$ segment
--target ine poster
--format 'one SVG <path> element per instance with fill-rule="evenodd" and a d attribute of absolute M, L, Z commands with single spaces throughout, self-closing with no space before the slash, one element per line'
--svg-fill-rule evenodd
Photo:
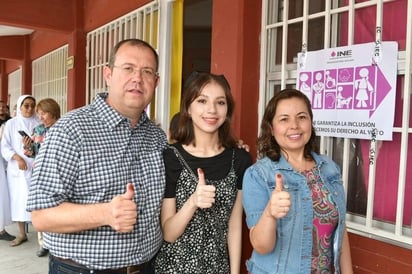
<path fill-rule="evenodd" d="M 327 136 L 376 140 L 392 140 L 395 104 L 398 46 L 396 42 L 382 42 L 380 43 L 369 43 L 343 47 L 333 48 L 298 54 L 297 88 L 308 96 L 311 102 L 314 116 L 313 124 L 318 136 Z"/>

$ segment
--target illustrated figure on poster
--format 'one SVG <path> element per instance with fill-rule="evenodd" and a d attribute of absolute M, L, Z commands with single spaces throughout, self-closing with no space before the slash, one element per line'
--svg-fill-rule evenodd
<path fill-rule="evenodd" d="M 369 96 L 368 92 L 370 93 L 374 92 L 373 86 L 372 85 L 369 81 L 369 72 L 366 68 L 362 68 L 359 72 L 360 79 L 355 80 L 355 89 L 357 93 L 355 99 L 357 100 L 357 104 L 356 107 L 360 108 L 364 108 L 368 107 L 367 101 L 369 100 Z"/>
<path fill-rule="evenodd" d="M 309 100 L 313 99 L 311 97 L 311 89 L 307 82 L 308 78 L 309 80 L 309 75 L 306 73 L 301 73 L 300 76 L 300 88 L 299 86 L 300 91 L 304 93 L 309 99 Z"/>
<path fill-rule="evenodd" d="M 321 108 L 322 106 L 322 93 L 324 89 L 324 85 L 325 85 L 322 81 L 321 83 L 322 78 L 322 74 L 321 72 L 317 72 L 315 75 L 315 79 L 316 81 L 313 85 L 314 94 L 314 98 L 313 107 L 316 108 Z"/>
<path fill-rule="evenodd" d="M 325 72 L 326 76 L 325 74 L 326 82 L 326 87 L 329 89 L 335 88 L 336 80 L 331 76 L 330 75 L 330 71 L 327 71 Z"/>
<path fill-rule="evenodd" d="M 350 104 L 352 99 L 352 96 L 347 97 L 347 98 L 342 95 L 342 93 L 343 87 L 341 86 L 339 87 L 338 88 L 338 92 L 336 98 L 336 106 L 338 109 L 347 108 L 345 109 L 350 108 Z"/>
<path fill-rule="evenodd" d="M 342 82 L 348 82 L 350 80 L 351 76 L 351 72 L 347 69 L 343 69 L 339 71 L 339 81 Z"/>

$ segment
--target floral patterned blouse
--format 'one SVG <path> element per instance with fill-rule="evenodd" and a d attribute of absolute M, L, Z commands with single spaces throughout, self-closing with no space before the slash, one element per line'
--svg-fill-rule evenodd
<path fill-rule="evenodd" d="M 333 261 L 332 246 L 334 232 L 337 226 L 339 215 L 335 203 L 331 194 L 322 181 L 317 168 L 301 172 L 306 176 L 309 189 L 311 190 L 312 195 L 314 215 L 313 224 L 313 233 L 312 257 L 311 274 L 322 274 L 331 273 L 331 266 Z"/>
<path fill-rule="evenodd" d="M 45 127 L 44 124 L 40 124 L 33 129 L 33 132 L 31 138 L 33 141 L 31 144 L 31 148 L 29 149 L 24 148 L 24 153 L 25 155 L 33 158 L 38 154 L 40 147 L 43 142 L 50 127 Z"/>

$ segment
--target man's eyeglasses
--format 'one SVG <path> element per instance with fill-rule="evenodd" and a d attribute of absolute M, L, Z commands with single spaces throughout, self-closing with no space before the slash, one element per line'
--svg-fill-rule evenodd
<path fill-rule="evenodd" d="M 149 67 L 136 68 L 136 67 L 126 64 L 119 66 L 113 65 L 113 68 L 117 68 L 120 69 L 123 74 L 127 76 L 132 76 L 136 74 L 137 73 L 145 80 L 150 81 L 154 80 L 158 75 L 158 72 L 157 72 L 153 69 Z"/>

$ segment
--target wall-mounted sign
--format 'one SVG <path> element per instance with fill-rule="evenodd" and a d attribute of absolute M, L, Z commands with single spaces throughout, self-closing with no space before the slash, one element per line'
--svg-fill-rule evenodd
<path fill-rule="evenodd" d="M 67 70 L 72 69 L 74 66 L 74 56 L 69 56 L 68 58 L 67 56 L 66 62 L 66 66 Z"/>
<path fill-rule="evenodd" d="M 378 44 L 374 43 L 361 44 L 344 47 L 333 48 L 310 52 L 298 53 L 297 88 L 307 95 L 311 102 L 314 115 L 313 123 L 318 136 L 328 136 L 350 138 L 381 140 L 392 140 L 395 104 L 398 46 L 396 42 L 382 42 Z"/>

